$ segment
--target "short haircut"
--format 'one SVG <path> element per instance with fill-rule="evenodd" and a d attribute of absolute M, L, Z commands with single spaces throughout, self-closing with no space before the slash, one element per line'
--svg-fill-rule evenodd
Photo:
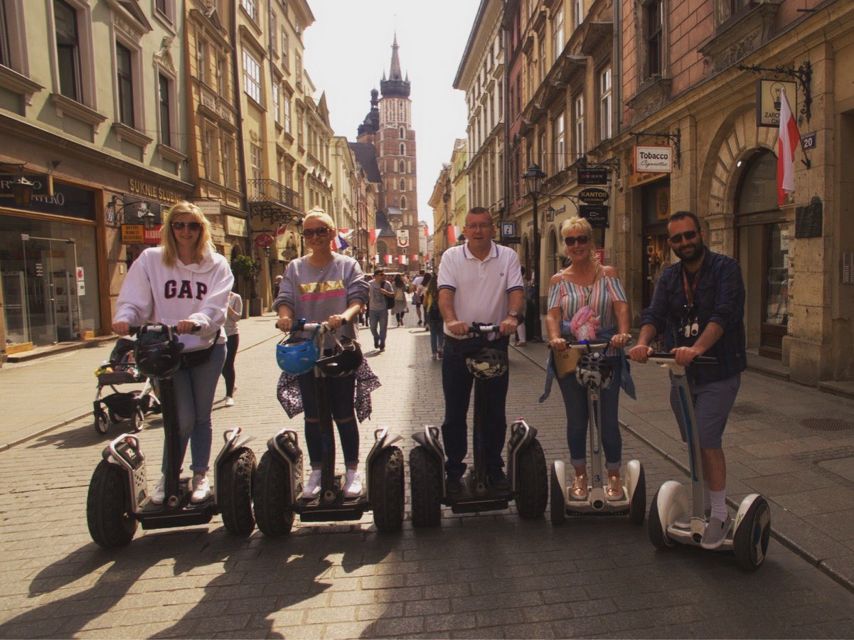
<path fill-rule="evenodd" d="M 468 213 L 475 215 L 489 215 L 491 219 L 491 213 L 488 208 L 477 206 L 471 208 Z"/>
<path fill-rule="evenodd" d="M 690 219 L 694 222 L 695 228 L 698 232 L 702 232 L 702 227 L 699 219 L 697 215 L 692 212 L 682 210 L 684 211 L 678 211 L 674 213 L 670 216 L 668 220 L 668 224 L 672 222 L 685 219 Z"/>
<path fill-rule="evenodd" d="M 375 276 L 380 275 L 384 275 L 384 270 L 380 268 L 376 268 L 375 270 L 374 268 L 373 275 Z"/>

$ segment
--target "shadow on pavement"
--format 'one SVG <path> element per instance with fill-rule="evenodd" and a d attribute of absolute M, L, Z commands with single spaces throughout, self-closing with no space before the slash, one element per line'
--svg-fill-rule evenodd
<path fill-rule="evenodd" d="M 99 443 L 105 446 L 108 442 L 126 432 L 130 432 L 130 421 L 122 421 L 112 425 L 106 434 L 101 435 L 94 430 L 92 418 L 84 418 L 78 426 L 50 431 L 38 437 L 25 445 L 29 448 L 37 448 L 50 447 L 58 449 L 73 449 L 90 447 Z M 144 431 L 162 428 L 162 416 L 153 414 L 145 416 Z"/>

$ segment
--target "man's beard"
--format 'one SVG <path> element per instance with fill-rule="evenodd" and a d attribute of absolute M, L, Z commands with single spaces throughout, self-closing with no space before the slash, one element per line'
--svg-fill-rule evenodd
<path fill-rule="evenodd" d="M 704 244 L 701 240 L 699 243 L 682 246 L 674 249 L 674 253 L 683 261 L 691 263 L 696 261 L 702 257 L 705 248 Z"/>

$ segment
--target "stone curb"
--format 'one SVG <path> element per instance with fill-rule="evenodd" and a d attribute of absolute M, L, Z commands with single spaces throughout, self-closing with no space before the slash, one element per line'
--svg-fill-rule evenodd
<path fill-rule="evenodd" d="M 808 551 L 790 537 L 775 529 L 772 524 L 771 531 L 772 537 L 785 547 L 818 569 L 826 575 L 849 591 L 854 593 L 854 581 L 850 578 L 841 574 L 827 565 L 824 561 Z M 656 445 L 624 421 L 619 420 L 619 424 L 626 430 L 643 442 L 650 448 L 673 464 L 687 475 L 689 475 L 689 470 L 687 466 L 668 452 Z M 540 368 L 545 372 L 545 366 L 523 350 L 514 346 L 515 351 Z M 731 498 L 727 498 L 727 503 L 736 510 L 739 505 Z"/>

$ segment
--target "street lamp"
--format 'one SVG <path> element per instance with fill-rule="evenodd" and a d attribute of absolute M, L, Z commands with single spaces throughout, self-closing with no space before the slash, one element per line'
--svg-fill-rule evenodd
<path fill-rule="evenodd" d="M 540 240 L 538 218 L 538 200 L 543 181 L 546 176 L 537 164 L 533 163 L 523 175 L 528 189 L 528 193 L 532 199 L 533 237 L 533 289 L 536 312 L 535 322 L 533 324 L 533 332 L 529 339 L 536 341 L 541 340 L 540 301 Z"/>

